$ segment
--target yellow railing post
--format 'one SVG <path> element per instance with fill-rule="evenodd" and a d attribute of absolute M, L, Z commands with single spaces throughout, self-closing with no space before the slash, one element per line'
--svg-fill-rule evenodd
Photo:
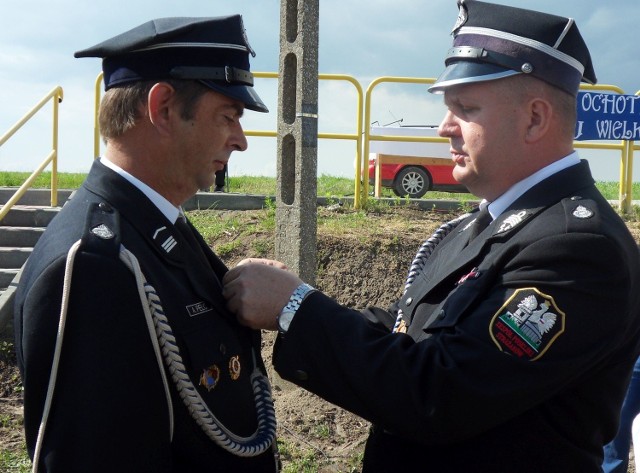
<path fill-rule="evenodd" d="M 321 74 L 318 75 L 319 80 L 338 80 L 350 82 L 356 89 L 357 94 L 356 125 L 357 130 L 355 134 L 325 133 L 318 132 L 318 139 L 339 139 L 352 140 L 356 141 L 356 161 L 354 207 L 360 208 L 361 196 L 360 183 L 362 178 L 361 174 L 362 162 L 362 153 L 361 149 L 362 139 L 362 116 L 361 116 L 363 92 L 360 83 L 354 78 L 348 75 L 336 74 Z M 276 131 L 254 130 L 245 130 L 245 135 L 250 136 L 273 137 L 277 137 Z M 254 76 L 258 78 L 278 78 L 278 73 L 272 72 L 255 72 Z"/>
<path fill-rule="evenodd" d="M 447 138 L 431 137 L 401 136 L 391 136 L 379 135 L 371 136 L 370 132 L 371 114 L 371 96 L 374 88 L 381 83 L 402 83 L 425 84 L 431 84 L 435 82 L 436 78 L 398 77 L 387 76 L 380 77 L 371 82 L 366 91 L 364 109 L 364 121 L 366 125 L 364 135 L 363 153 L 367 161 L 370 151 L 370 141 L 388 141 L 411 142 L 428 142 L 433 143 L 444 142 L 448 142 Z M 381 186 L 380 182 L 381 178 L 381 170 L 377 166 L 375 177 L 375 196 L 379 197 Z M 365 192 L 364 194 L 368 196 L 368 171 L 365 181 Z"/>
<path fill-rule="evenodd" d="M 51 196 L 50 201 L 52 206 L 57 206 L 57 169 L 59 112 L 58 105 L 63 99 L 63 91 L 62 87 L 58 86 L 53 89 L 5 134 L 0 139 L 0 147 L 11 137 L 46 104 L 49 100 L 53 100 L 53 149 L 45 159 L 39 166 L 18 189 L 7 202 L 0 211 L 0 221 L 3 219 L 29 188 L 38 176 L 46 167 L 49 163 L 53 162 L 51 189 Z"/>
<path fill-rule="evenodd" d="M 59 90 L 60 94 L 53 99 L 53 129 L 52 146 L 53 150 L 51 180 L 51 194 L 50 203 L 51 207 L 56 207 L 58 200 L 58 156 L 59 142 L 58 138 L 59 134 L 59 104 L 62 100 L 62 89 Z"/>
<path fill-rule="evenodd" d="M 94 97 L 94 159 L 99 158 L 100 152 L 100 140 L 99 119 L 98 121 L 99 113 L 99 109 L 101 98 L 101 86 L 103 78 L 103 73 L 101 72 L 96 78 L 94 86 L 95 90 Z"/>

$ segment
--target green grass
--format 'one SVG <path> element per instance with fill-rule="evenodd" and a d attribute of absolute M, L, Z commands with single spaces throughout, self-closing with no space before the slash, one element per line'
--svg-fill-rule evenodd
<path fill-rule="evenodd" d="M 8 473 L 26 473 L 31 471 L 31 462 L 27 454 L 25 449 L 18 453 L 7 450 L 0 450 L 0 471 Z"/>
<path fill-rule="evenodd" d="M 283 462 L 287 462 L 282 469 L 282 473 L 314 473 L 318 472 L 320 466 L 317 457 L 317 453 L 310 449 L 306 449 L 302 450 L 291 443 L 278 440 L 278 449 Z"/>
<path fill-rule="evenodd" d="M 275 227 L 275 205 L 272 200 L 267 200 L 267 205 L 261 218 L 248 222 L 229 215 L 221 219 L 219 215 L 203 210 L 194 210 L 189 212 L 189 219 L 201 232 L 206 241 L 216 240 L 221 234 L 249 234 L 265 232 L 271 232 Z"/>
<path fill-rule="evenodd" d="M 276 192 L 276 181 L 275 177 L 257 176 L 231 176 L 229 180 L 229 192 L 237 193 L 274 196 Z M 322 174 L 317 181 L 317 195 L 323 197 L 342 197 L 353 196 L 355 188 L 353 179 Z M 58 189 L 74 189 L 80 186 L 86 176 L 80 173 L 58 173 Z M 29 173 L 17 172 L 0 172 L 0 187 L 19 187 L 29 175 Z M 471 194 L 431 191 L 424 197 L 428 199 L 455 199 L 464 201 L 476 199 Z M 606 198 L 610 200 L 617 200 L 619 196 L 619 182 L 597 182 L 596 185 Z M 33 188 L 50 188 L 51 182 L 51 172 L 44 172 L 34 181 Z M 632 184 L 632 198 L 640 201 L 640 182 Z M 388 197 L 400 201 L 405 200 L 395 196 L 391 189 L 382 189 L 382 197 Z M 371 185 L 369 191 L 373 190 Z"/>
<path fill-rule="evenodd" d="M 58 189 L 76 189 L 84 180 L 87 174 L 78 173 L 58 173 Z M 30 173 L 24 172 L 0 172 L 0 187 L 20 187 L 30 175 Z M 37 188 L 51 188 L 51 172 L 47 171 L 40 174 L 33 183 L 32 187 Z"/>

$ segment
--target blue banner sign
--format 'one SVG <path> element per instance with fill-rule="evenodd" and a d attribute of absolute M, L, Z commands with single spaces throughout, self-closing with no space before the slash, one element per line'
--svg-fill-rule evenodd
<path fill-rule="evenodd" d="M 577 122 L 575 134 L 575 140 L 640 140 L 640 96 L 632 95 L 623 95 L 612 93 L 588 92 L 579 92 L 577 99 Z"/>

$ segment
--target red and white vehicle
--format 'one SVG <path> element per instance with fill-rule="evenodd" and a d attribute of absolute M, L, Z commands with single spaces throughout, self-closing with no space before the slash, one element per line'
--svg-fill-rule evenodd
<path fill-rule="evenodd" d="M 410 142 L 370 140 L 369 180 L 370 185 L 376 186 L 376 165 L 380 160 L 380 186 L 392 189 L 395 194 L 402 197 L 420 198 L 431 190 L 436 190 L 454 192 L 468 192 L 466 188 L 458 183 L 452 176 L 453 163 L 450 157 L 449 144 L 441 142 Z M 437 137 L 437 127 L 401 126 L 403 127 L 371 127 L 371 135 Z M 379 188 L 374 194 L 379 195 Z"/>

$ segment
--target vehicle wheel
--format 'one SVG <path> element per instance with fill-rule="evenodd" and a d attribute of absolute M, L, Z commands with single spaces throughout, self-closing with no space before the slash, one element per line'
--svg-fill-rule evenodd
<path fill-rule="evenodd" d="M 396 176 L 394 182 L 394 193 L 399 196 L 403 197 L 407 195 L 412 198 L 419 198 L 425 195 L 427 191 L 431 189 L 431 179 L 427 171 L 421 167 L 410 166 L 402 169 Z"/>

